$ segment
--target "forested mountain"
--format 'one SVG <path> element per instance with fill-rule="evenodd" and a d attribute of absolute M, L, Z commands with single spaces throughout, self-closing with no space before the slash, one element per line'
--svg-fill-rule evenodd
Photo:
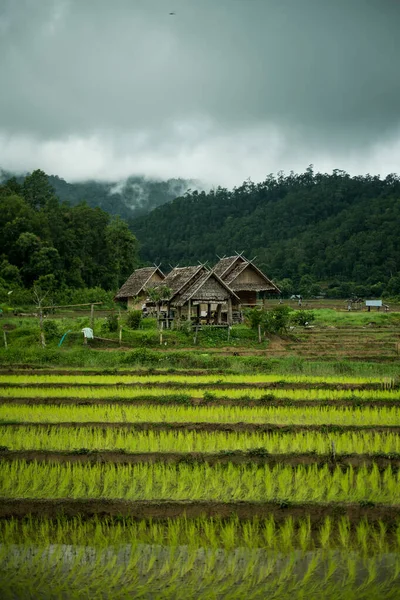
<path fill-rule="evenodd" d="M 100 286 L 106 289 L 117 289 L 139 263 L 139 240 L 141 261 L 161 262 L 167 272 L 170 264 L 195 264 L 200 260 L 215 264 L 217 257 L 243 251 L 250 258 L 257 255 L 257 264 L 276 280 L 285 294 L 299 292 L 306 296 L 326 291 L 329 296 L 345 297 L 351 294 L 366 295 L 400 295 L 400 179 L 393 174 L 383 179 L 371 175 L 352 177 L 338 169 L 331 174 L 314 174 L 310 167 L 305 173 L 271 176 L 257 185 L 248 180 L 233 190 L 218 188 L 209 192 L 191 191 L 132 221 L 133 236 L 125 220 L 82 202 L 73 206 L 59 200 L 49 178 L 39 169 L 20 181 L 12 178 L 0 186 L 0 296 L 5 297 L 9 288 L 39 286 L 66 289 Z"/>
<path fill-rule="evenodd" d="M 48 180 L 58 198 L 62 201 L 66 201 L 74 205 L 84 201 L 91 207 L 99 207 L 111 214 L 115 214 L 127 219 L 144 214 L 184 193 L 189 189 L 199 188 L 199 182 L 180 179 L 170 179 L 166 181 L 149 180 L 143 177 L 130 177 L 123 182 L 108 182 L 90 181 L 70 183 L 57 176 L 49 175 Z M 0 183 L 9 180 L 15 174 L 0 170 Z M 25 176 L 17 176 L 16 180 L 21 184 L 24 180 Z"/>
<path fill-rule="evenodd" d="M 214 264 L 219 257 L 242 250 L 250 258 L 257 255 L 257 263 L 286 290 L 300 290 L 303 294 L 318 293 L 321 286 L 331 295 L 345 296 L 351 293 L 368 294 L 400 294 L 400 179 L 392 174 L 383 179 L 369 175 L 352 177 L 343 171 L 336 170 L 331 174 L 315 174 L 310 166 L 305 173 L 271 176 L 257 185 L 249 181 L 231 191 L 220 187 L 207 193 L 194 191 L 172 201 L 133 221 L 132 229 L 141 243 L 142 258 L 151 261 L 183 265 L 201 260 Z"/>
<path fill-rule="evenodd" d="M 7 298 L 8 291 L 37 285 L 44 289 L 54 289 L 79 288 L 101 286 L 106 289 L 117 289 L 138 264 L 138 243 L 125 222 L 118 216 L 111 216 L 100 208 L 93 208 L 84 203 L 73 206 L 59 201 L 44 172 L 37 170 L 25 178 L 21 185 L 15 178 L 0 185 L 0 302 Z"/>

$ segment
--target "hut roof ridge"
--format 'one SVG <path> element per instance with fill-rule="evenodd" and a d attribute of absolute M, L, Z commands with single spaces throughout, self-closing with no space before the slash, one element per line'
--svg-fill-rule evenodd
<path fill-rule="evenodd" d="M 246 263 L 246 259 L 240 255 L 236 254 L 236 255 L 228 257 L 224 257 L 220 259 L 218 263 L 214 266 L 213 271 L 220 277 L 222 277 L 233 267 L 237 260 L 241 260 Z"/>
<path fill-rule="evenodd" d="M 183 289 L 204 267 L 203 265 L 197 265 L 195 266 L 179 267 L 175 267 L 165 278 L 157 287 L 167 287 L 171 289 L 171 299 Z"/>
<path fill-rule="evenodd" d="M 209 278 L 214 277 L 218 282 L 221 285 L 233 296 L 239 301 L 239 298 L 234 291 L 230 288 L 228 284 L 219 277 L 215 272 L 211 271 L 206 271 L 190 286 L 182 296 L 182 300 L 187 301 L 191 299 L 206 282 Z"/>

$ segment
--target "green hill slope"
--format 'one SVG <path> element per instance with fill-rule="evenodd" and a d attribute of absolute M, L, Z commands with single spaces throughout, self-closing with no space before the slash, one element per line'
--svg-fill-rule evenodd
<path fill-rule="evenodd" d="M 190 188 L 200 187 L 198 182 L 181 179 L 171 179 L 164 181 L 151 180 L 138 176 L 132 176 L 121 182 L 110 181 L 106 182 L 96 181 L 87 181 L 70 183 L 57 176 L 49 175 L 48 180 L 58 198 L 62 201 L 68 201 L 73 207 L 84 200 L 90 207 L 99 207 L 110 214 L 119 215 L 128 220 L 136 216 L 142 215 L 186 192 Z M 9 180 L 15 174 L 0 170 L 0 183 Z M 25 176 L 16 176 L 17 181 L 23 182 Z"/>
<path fill-rule="evenodd" d="M 272 177 L 259 184 L 247 182 L 231 191 L 221 188 L 206 193 L 193 192 L 176 199 L 133 221 L 132 229 L 141 243 L 141 254 L 144 259 L 161 262 L 165 265 L 195 263 L 199 260 L 214 264 L 219 256 L 241 251 L 251 258 L 257 254 L 257 262 L 272 277 L 280 281 L 290 278 L 289 284 L 302 288 L 305 293 L 317 281 L 341 294 L 356 293 L 400 293 L 400 279 L 398 275 L 400 264 L 400 179 L 392 174 L 383 180 L 376 176 L 362 176 L 352 177 L 338 169 L 331 174 L 314 174 L 310 167 L 304 174 Z"/>

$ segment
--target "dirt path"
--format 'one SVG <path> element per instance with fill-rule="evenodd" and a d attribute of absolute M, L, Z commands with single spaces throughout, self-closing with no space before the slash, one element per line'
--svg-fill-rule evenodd
<path fill-rule="evenodd" d="M 400 455 L 371 455 L 365 454 L 337 455 L 308 453 L 298 454 L 265 454 L 256 450 L 252 452 L 233 451 L 214 453 L 189 452 L 185 453 L 169 452 L 129 453 L 120 451 L 90 450 L 83 449 L 77 452 L 36 450 L 8 451 L 0 451 L 0 461 L 24 460 L 28 462 L 35 461 L 53 463 L 124 464 L 155 463 L 161 462 L 170 464 L 189 463 L 205 463 L 209 465 L 224 464 L 253 464 L 268 465 L 272 467 L 283 464 L 287 466 L 311 465 L 323 467 L 327 465 L 332 471 L 338 467 L 346 469 L 350 466 L 354 468 L 369 467 L 375 465 L 380 469 L 390 467 L 397 470 L 400 466 Z"/>
<path fill-rule="evenodd" d="M 358 522 L 365 518 L 371 523 L 379 521 L 384 522 L 388 528 L 395 527 L 400 516 L 400 505 L 364 505 L 351 503 L 332 503 L 240 502 L 186 501 L 135 501 L 92 499 L 54 499 L 47 500 L 31 499 L 14 499 L 2 498 L 0 502 L 0 518 L 24 518 L 29 515 L 52 518 L 59 516 L 70 517 L 79 515 L 83 517 L 102 516 L 128 516 L 140 519 L 150 519 L 163 520 L 184 516 L 188 518 L 207 517 L 229 518 L 236 515 L 239 519 L 266 518 L 272 516 L 276 522 L 282 522 L 290 516 L 296 519 L 309 517 L 313 528 L 319 528 L 327 516 L 335 518 L 347 515 L 351 522 Z"/>
<path fill-rule="evenodd" d="M 396 426 L 390 425 L 369 426 L 361 425 L 335 425 L 329 424 L 315 425 L 254 423 L 221 423 L 199 422 L 137 422 L 133 423 L 125 422 L 95 422 L 91 421 L 83 422 L 43 422 L 11 421 L 9 422 L 0 422 L 1 427 L 19 427 L 23 426 L 36 427 L 58 427 L 69 428 L 84 427 L 100 429 L 118 429 L 122 428 L 134 431 L 147 431 L 151 430 L 158 431 L 193 431 L 210 432 L 214 431 L 235 432 L 279 432 L 284 433 L 310 431 L 316 431 L 324 433 L 337 432 L 347 432 L 351 431 L 358 432 L 365 431 L 375 433 L 393 433 L 400 434 L 400 425 Z"/>
<path fill-rule="evenodd" d="M 390 400 L 350 399 L 324 400 L 306 399 L 296 400 L 281 398 L 256 399 L 248 398 L 217 398 L 210 400 L 198 397 L 183 399 L 163 397 L 144 397 L 120 398 L 116 395 L 108 398 L 44 397 L 27 398 L 23 397 L 0 397 L 0 405 L 37 405 L 54 406 L 73 405 L 80 406 L 97 405 L 162 406 L 205 406 L 209 407 L 228 406 L 257 407 L 277 407 L 288 406 L 300 408 L 305 407 L 351 407 L 355 408 L 366 407 L 400 407 L 400 400 Z"/>

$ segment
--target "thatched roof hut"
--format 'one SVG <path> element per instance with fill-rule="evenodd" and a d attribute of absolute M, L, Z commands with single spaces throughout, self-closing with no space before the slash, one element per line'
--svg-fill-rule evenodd
<path fill-rule="evenodd" d="M 276 295 L 280 294 L 279 288 L 251 261 L 238 254 L 234 256 L 222 258 L 215 266 L 213 270 L 240 298 L 242 304 L 253 305 L 257 303 L 257 294 L 263 296 L 271 294 Z"/>
<path fill-rule="evenodd" d="M 170 294 L 166 301 L 169 308 L 177 309 L 178 313 L 178 320 L 183 313 L 188 319 L 192 318 L 194 307 L 197 312 L 197 317 L 200 317 L 201 308 L 204 304 L 210 317 L 212 305 L 216 308 L 218 315 L 217 321 L 221 323 L 222 305 L 226 306 L 227 319 L 230 323 L 232 319 L 232 305 L 238 305 L 240 301 L 239 297 L 232 290 L 217 274 L 212 271 L 207 269 L 203 264 L 198 266 L 180 267 L 175 267 L 157 287 L 164 287 L 170 289 Z"/>
<path fill-rule="evenodd" d="M 203 267 L 201 271 L 198 271 L 185 288 L 171 298 L 171 304 L 178 306 L 183 306 L 189 301 L 195 302 L 201 304 L 210 304 L 208 303 L 219 304 L 226 303 L 229 299 L 234 303 L 239 303 L 239 297 L 231 290 L 229 286 L 214 273 L 208 270 Z"/>
<path fill-rule="evenodd" d="M 131 308 L 137 304 L 139 309 L 147 295 L 147 291 L 149 288 L 154 287 L 160 283 L 165 279 L 165 276 L 159 268 L 159 267 L 154 266 L 152 267 L 145 267 L 134 271 L 117 293 L 114 300 L 128 302 L 128 307 Z M 135 303 L 135 299 L 139 299 L 137 303 Z"/>
<path fill-rule="evenodd" d="M 170 300 L 190 285 L 199 275 L 205 268 L 202 264 L 196 266 L 180 267 L 176 267 L 159 283 L 157 287 L 163 287 L 168 288 L 171 292 L 169 300 Z"/>

